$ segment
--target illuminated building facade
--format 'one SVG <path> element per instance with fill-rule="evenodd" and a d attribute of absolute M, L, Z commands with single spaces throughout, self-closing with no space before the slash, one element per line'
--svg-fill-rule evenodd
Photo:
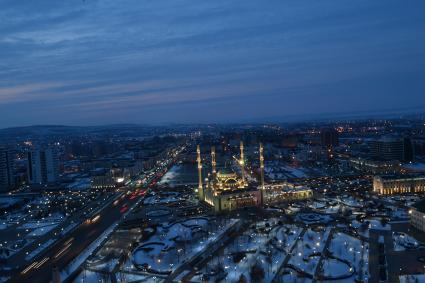
<path fill-rule="evenodd" d="M 410 211 L 409 210 L 410 216 L 410 221 L 411 225 L 420 230 L 425 232 L 425 200 L 421 200 L 413 205 Z"/>
<path fill-rule="evenodd" d="M 391 161 L 373 160 L 361 158 L 350 158 L 349 162 L 352 168 L 366 173 L 377 174 L 392 174 L 400 172 L 401 168 L 400 167 L 400 163 L 397 161 Z"/>
<path fill-rule="evenodd" d="M 388 175 L 386 176 L 375 176 L 373 180 L 373 186 L 374 192 L 382 195 L 393 194 L 414 193 L 421 192 L 425 192 L 425 175 L 415 175 L 407 176 L 409 175 L 402 176 Z"/>
<path fill-rule="evenodd" d="M 245 177 L 244 163 L 244 150 L 243 141 L 240 144 L 240 157 L 238 161 L 241 171 L 240 175 L 234 172 L 225 169 L 217 171 L 216 164 L 216 155 L 214 146 L 211 150 L 211 162 L 212 172 L 205 181 L 205 186 L 202 177 L 202 161 L 200 147 L 197 146 L 198 181 L 198 195 L 199 199 L 211 205 L 216 212 L 229 211 L 244 207 L 257 206 L 261 205 L 261 191 L 257 188 L 248 184 Z"/>
<path fill-rule="evenodd" d="M 261 192 L 255 187 L 250 186 L 239 176 L 233 172 L 218 172 L 215 178 L 207 181 L 204 193 L 204 201 L 213 206 L 216 212 L 225 211 L 229 211 L 245 207 L 256 206 L 261 206 Z"/>
<path fill-rule="evenodd" d="M 97 176 L 92 177 L 91 184 L 91 188 L 98 189 L 112 189 L 116 187 L 116 183 L 112 176 L 109 174 L 105 175 Z"/>
<path fill-rule="evenodd" d="M 269 184 L 265 185 L 263 192 L 263 200 L 265 204 L 272 204 L 281 202 L 285 201 L 300 200 L 311 198 L 313 196 L 313 192 L 311 189 L 300 186 L 295 186 L 290 184 L 284 183 L 278 183 L 274 184 Z"/>
<path fill-rule="evenodd" d="M 215 212 L 231 211 L 245 207 L 258 207 L 266 204 L 270 204 L 282 201 L 304 199 L 312 196 L 312 190 L 299 187 L 291 187 L 286 184 L 265 184 L 264 179 L 264 166 L 263 147 L 260 143 L 259 155 L 260 163 L 260 185 L 249 184 L 245 175 L 244 145 L 242 141 L 240 144 L 240 158 L 237 160 L 240 167 L 240 174 L 227 170 L 221 170 L 217 171 L 216 166 L 216 157 L 214 146 L 211 151 L 211 161 L 212 173 L 206 178 L 204 183 L 202 177 L 202 161 L 200 147 L 197 147 L 198 178 L 198 194 L 199 200 L 206 202 L 214 208 Z"/>

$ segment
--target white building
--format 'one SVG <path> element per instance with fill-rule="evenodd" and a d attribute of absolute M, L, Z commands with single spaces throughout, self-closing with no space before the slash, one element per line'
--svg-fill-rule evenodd
<path fill-rule="evenodd" d="M 411 225 L 420 230 L 425 232 L 425 199 L 414 204 L 409 212 L 410 214 L 410 221 Z"/>
<path fill-rule="evenodd" d="M 389 194 L 395 194 L 412 193 L 425 192 L 425 175 L 386 175 L 384 176 L 375 176 L 373 180 L 373 188 L 374 192 L 382 195 Z"/>
<path fill-rule="evenodd" d="M 34 150 L 28 153 L 28 162 L 27 164 L 28 180 L 30 184 L 42 184 L 53 183 L 58 181 L 59 173 L 59 167 L 58 154 L 54 149 L 48 148 L 46 149 L 38 150 Z"/>

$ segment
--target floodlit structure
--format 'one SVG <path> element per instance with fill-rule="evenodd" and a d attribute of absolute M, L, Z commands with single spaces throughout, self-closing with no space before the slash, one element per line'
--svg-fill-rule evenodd
<path fill-rule="evenodd" d="M 311 189 L 301 186 L 295 186 L 295 185 L 283 182 L 284 183 L 266 184 L 264 187 L 263 194 L 263 202 L 266 204 L 273 204 L 285 201 L 300 200 L 311 198 L 313 196 L 313 192 Z"/>
<path fill-rule="evenodd" d="M 212 173 L 214 176 L 217 172 L 216 171 L 216 156 L 215 149 L 214 145 L 211 149 L 211 157 L 212 169 Z"/>
<path fill-rule="evenodd" d="M 374 192 L 382 195 L 393 194 L 414 193 L 421 192 L 425 192 L 425 175 L 405 175 L 401 176 L 391 175 L 384 176 L 375 176 L 373 180 L 373 188 Z"/>
<path fill-rule="evenodd" d="M 260 157 L 260 171 L 261 185 L 261 189 L 265 190 L 264 189 L 265 187 L 264 184 L 264 156 L 263 152 L 264 150 L 263 145 L 264 144 L 260 143 L 259 153 Z"/>
<path fill-rule="evenodd" d="M 204 197 L 203 189 L 202 172 L 202 163 L 200 147 L 198 144 L 197 149 L 197 155 L 198 173 L 198 195 L 200 199 L 203 199 Z"/>
<path fill-rule="evenodd" d="M 197 148 L 198 174 L 199 179 L 198 190 L 198 194 L 199 200 L 207 203 L 213 207 L 216 212 L 229 211 L 245 207 L 263 206 L 265 204 L 270 204 L 282 201 L 304 199 L 311 197 L 313 193 L 309 188 L 291 186 L 286 183 L 272 184 L 266 184 L 264 178 L 264 149 L 262 144 L 260 144 L 259 152 L 260 166 L 260 185 L 256 184 L 250 184 L 247 180 L 253 178 L 246 178 L 244 146 L 242 141 L 240 144 L 240 158 L 236 159 L 240 168 L 240 174 L 233 171 L 228 168 L 224 168 L 221 170 L 217 170 L 216 165 L 216 155 L 214 146 L 211 150 L 211 165 L 212 171 L 205 180 L 205 184 L 203 183 L 202 174 L 202 165 L 199 145 Z"/>
<path fill-rule="evenodd" d="M 240 143 L 240 159 L 239 161 L 242 178 L 242 181 L 245 182 L 245 167 L 244 169 L 245 164 L 244 149 L 244 145 L 242 140 Z"/>

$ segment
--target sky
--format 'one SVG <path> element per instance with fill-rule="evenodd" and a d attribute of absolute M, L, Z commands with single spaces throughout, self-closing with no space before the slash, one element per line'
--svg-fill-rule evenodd
<path fill-rule="evenodd" d="M 212 1 L 178 0 L 167 1 L 155 0 L 40 0 L 34 1 L 0 0 L 0 128 L 37 124 L 94 125 L 125 123 L 153 124 L 170 123 L 226 123 L 346 114 L 351 113 L 377 113 L 388 111 L 423 111 L 425 105 L 425 1 L 315 0 L 216 0 Z"/>

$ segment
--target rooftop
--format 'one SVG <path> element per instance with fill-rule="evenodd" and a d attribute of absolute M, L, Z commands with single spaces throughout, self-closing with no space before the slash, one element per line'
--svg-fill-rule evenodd
<path fill-rule="evenodd" d="M 409 163 L 411 164 L 407 164 L 403 166 L 406 169 L 412 171 L 425 171 L 425 164 L 423 163 Z"/>
<path fill-rule="evenodd" d="M 413 179 L 420 179 L 425 178 L 425 175 L 420 174 L 414 175 L 415 174 L 412 174 L 408 175 L 384 175 L 376 176 L 382 178 L 384 180 L 396 180 Z"/>
<path fill-rule="evenodd" d="M 417 210 L 420 212 L 425 213 L 425 199 L 423 199 L 419 201 L 412 205 Z"/>

